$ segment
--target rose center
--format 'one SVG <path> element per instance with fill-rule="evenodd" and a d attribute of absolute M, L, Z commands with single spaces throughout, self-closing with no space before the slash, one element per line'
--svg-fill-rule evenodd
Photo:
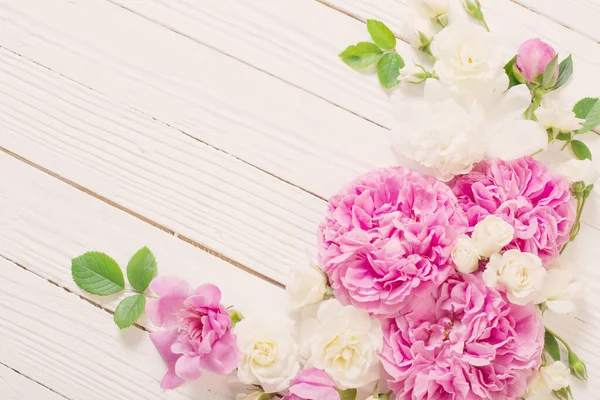
<path fill-rule="evenodd" d="M 268 366 L 274 363 L 275 359 L 275 352 L 276 354 L 275 344 L 271 342 L 258 342 L 254 344 L 252 352 L 252 359 L 253 363 L 263 367 Z"/>

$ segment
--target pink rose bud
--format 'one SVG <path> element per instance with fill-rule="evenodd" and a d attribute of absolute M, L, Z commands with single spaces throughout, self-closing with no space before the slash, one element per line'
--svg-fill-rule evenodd
<path fill-rule="evenodd" d="M 536 77 L 543 73 L 546 67 L 556 55 L 556 51 L 549 45 L 539 39 L 531 39 L 524 42 L 520 47 L 517 55 L 516 66 L 518 69 L 528 82 L 533 83 Z M 555 75 L 558 76 L 558 67 L 557 65 Z"/>

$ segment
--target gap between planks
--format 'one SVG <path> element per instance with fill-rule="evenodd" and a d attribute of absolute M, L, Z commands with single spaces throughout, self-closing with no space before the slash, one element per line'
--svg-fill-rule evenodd
<path fill-rule="evenodd" d="M 50 170 L 19 155 L 1 146 L 0 150 L 6 154 L 46 174 L 67 184 L 72 187 L 93 197 L 136 218 L 148 224 L 198 248 L 203 251 L 224 261 L 243 271 L 272 284 L 280 288 L 284 288 L 284 284 L 250 268 L 210 248 L 186 236 L 180 234 L 130 209 L 119 204 L 108 198 L 88 189 L 85 187 Z M 62 287 L 54 282 L 48 281 L 58 286 Z M 71 291 L 63 287 L 64 290 Z M 27 270 L 24 266 L 20 266 Z M 10 260 L 9 261 L 14 263 L 14 261 Z M 97 304 L 91 301 L 92 304 Z M 112 313 L 110 310 L 105 310 Z M 98 305 L 100 308 L 104 308 Z"/>
<path fill-rule="evenodd" d="M 28 380 L 38 385 L 59 396 L 65 399 L 69 400 L 69 398 L 60 393 L 48 386 L 22 373 L 18 370 L 8 365 L 1 361 L 0 362 L 0 366 L 2 366 L 10 370 Z M 39 399 L 33 399 L 36 400 L 41 400 Z"/>

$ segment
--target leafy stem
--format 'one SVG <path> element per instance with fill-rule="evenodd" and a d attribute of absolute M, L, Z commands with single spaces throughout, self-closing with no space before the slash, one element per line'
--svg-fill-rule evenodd
<path fill-rule="evenodd" d="M 556 339 L 562 343 L 569 353 L 573 352 L 572 351 L 572 350 L 568 343 L 561 337 L 549 328 L 547 327 L 545 327 L 546 332 L 547 332 L 551 335 Z"/>

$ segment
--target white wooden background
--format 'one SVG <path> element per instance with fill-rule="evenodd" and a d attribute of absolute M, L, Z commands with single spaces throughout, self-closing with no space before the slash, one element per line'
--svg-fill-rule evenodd
<path fill-rule="evenodd" d="M 371 17 L 383 20 L 400 33 L 409 0 L 0 0 L 0 399 L 20 400 L 101 399 L 234 399 L 234 390 L 224 377 L 211 377 L 164 394 L 158 387 L 165 368 L 142 326 L 120 332 L 112 322 L 112 312 L 119 300 L 90 297 L 75 286 L 70 275 L 70 258 L 93 248 L 107 252 L 124 265 L 137 248 L 148 244 L 158 258 L 160 273 L 178 275 L 194 283 L 213 282 L 223 289 L 225 303 L 238 305 L 246 314 L 283 313 L 283 284 L 291 267 L 306 263 L 306 252 L 315 253 L 316 228 L 325 211 L 325 201 L 347 180 L 372 168 L 394 164 L 387 139 L 393 97 L 381 90 L 374 76 L 353 72 L 335 57 L 345 46 L 367 38 L 364 20 Z M 570 103 L 585 95 L 600 96 L 600 0 L 482 0 L 489 25 L 516 46 L 529 37 L 541 37 L 575 59 L 576 75 L 563 94 Z M 568 250 L 587 286 L 587 297 L 577 314 L 554 319 L 550 325 L 570 340 L 589 365 L 590 381 L 574 388 L 579 399 L 597 399 L 600 391 L 600 308 L 600 196 L 595 193 L 587 210 L 579 239 Z M 408 61 L 414 56 L 408 45 L 399 41 L 399 50 Z M 600 141 L 589 138 L 600 157 Z"/>

